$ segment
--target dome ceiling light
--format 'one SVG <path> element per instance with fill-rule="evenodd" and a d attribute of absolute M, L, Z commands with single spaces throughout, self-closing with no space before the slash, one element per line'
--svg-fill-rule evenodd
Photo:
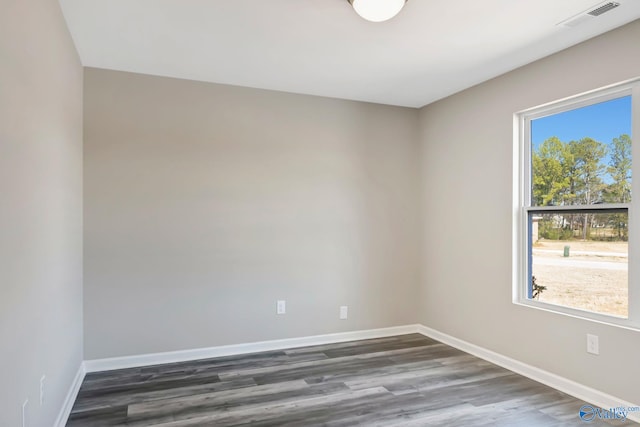
<path fill-rule="evenodd" d="M 407 0 L 348 0 L 358 15 L 359 15 L 366 20 L 373 22 L 382 22 L 390 19 L 397 15 L 403 8 Z"/>

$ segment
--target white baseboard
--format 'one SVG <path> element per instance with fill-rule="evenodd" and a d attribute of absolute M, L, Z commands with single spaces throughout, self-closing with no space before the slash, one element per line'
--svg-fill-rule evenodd
<path fill-rule="evenodd" d="M 85 376 L 86 372 L 83 361 L 80 366 L 72 383 L 65 399 L 56 421 L 54 425 L 56 427 L 65 427 L 66 424 L 74 404 L 80 388 Z"/>
<path fill-rule="evenodd" d="M 370 330 L 335 333 L 322 335 L 238 344 L 196 349 L 149 354 L 90 360 L 85 361 L 85 368 L 87 372 L 94 372 L 179 362 L 268 351 L 279 350 L 298 347 L 318 345 L 357 340 L 379 338 L 412 333 L 417 333 L 420 325 L 405 325 L 394 327 Z"/>
<path fill-rule="evenodd" d="M 638 407 L 640 404 L 633 404 L 557 375 L 532 366 L 481 347 L 419 324 L 417 332 L 448 345 L 497 365 L 546 385 L 603 409 L 622 407 Z M 640 413 L 629 412 L 628 418 L 636 422 L 640 422 Z"/>

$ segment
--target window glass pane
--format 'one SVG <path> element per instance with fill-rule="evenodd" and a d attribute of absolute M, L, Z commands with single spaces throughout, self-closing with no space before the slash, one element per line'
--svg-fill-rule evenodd
<path fill-rule="evenodd" d="M 546 213 L 529 213 L 530 253 L 530 276 L 528 298 L 547 303 L 628 318 L 628 212 L 602 213 L 592 213 L 557 211 Z"/>
<path fill-rule="evenodd" d="M 532 206 L 588 205 L 603 203 L 629 203 L 631 198 L 631 95 L 536 119 L 531 121 L 531 160 Z"/>

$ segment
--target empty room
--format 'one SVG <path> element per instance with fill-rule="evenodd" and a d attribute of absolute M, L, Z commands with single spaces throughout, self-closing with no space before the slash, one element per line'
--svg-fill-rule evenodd
<path fill-rule="evenodd" d="M 640 2 L 461 0 L 6 0 L 0 22 L 0 427 L 154 426 L 531 426 L 636 425 L 640 420 L 640 207 L 638 183 L 640 146 L 631 142 L 640 131 Z"/>

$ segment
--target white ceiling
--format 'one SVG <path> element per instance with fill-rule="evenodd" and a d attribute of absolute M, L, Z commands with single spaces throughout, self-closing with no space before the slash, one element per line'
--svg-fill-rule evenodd
<path fill-rule="evenodd" d="M 359 17 L 346 0 L 60 0 L 72 36 L 85 66 L 348 99 L 403 106 L 419 107 L 634 20 L 640 17 L 640 0 L 618 0 L 621 6 L 575 28 L 556 26 L 559 22 L 599 4 L 598 0 L 410 0 L 398 16 L 384 23 L 370 23 Z"/>

